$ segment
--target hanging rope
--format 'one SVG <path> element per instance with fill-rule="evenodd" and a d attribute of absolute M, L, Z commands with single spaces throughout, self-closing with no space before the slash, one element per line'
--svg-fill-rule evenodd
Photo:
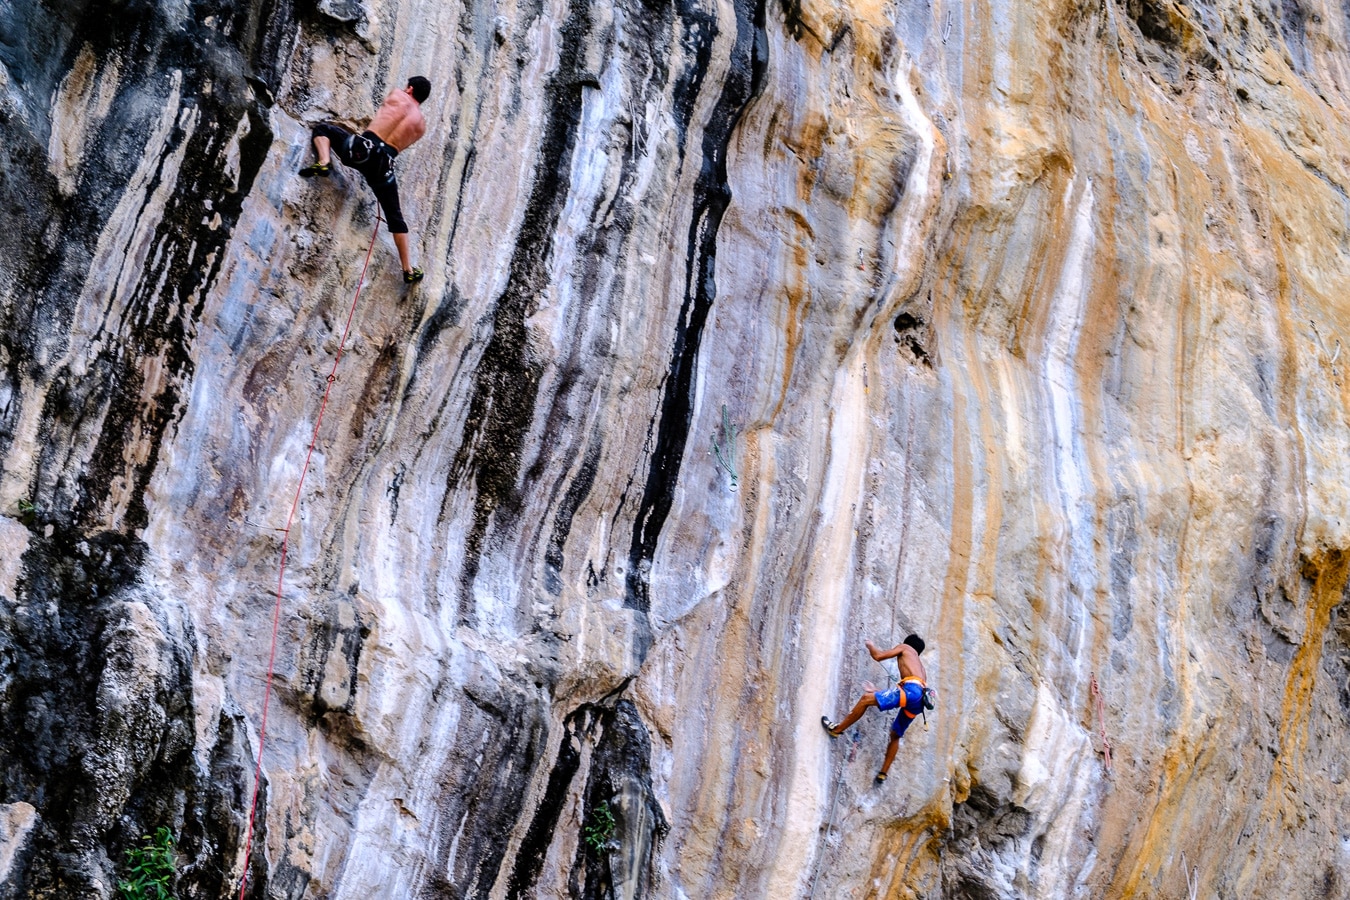
<path fill-rule="evenodd" d="M 272 624 L 271 643 L 260 723 L 258 753 L 248 821 L 244 841 L 244 861 L 239 894 L 240 900 L 244 900 L 251 854 L 251 846 L 260 787 L 269 704 L 273 685 L 280 613 L 282 608 L 284 579 L 290 531 L 297 511 L 305 479 L 316 447 L 319 430 L 348 337 L 382 218 L 377 211 L 375 226 L 331 370 L 328 376 L 306 456 L 301 471 L 282 537 L 276 593 Z"/>
<path fill-rule="evenodd" d="M 843 778 L 848 764 L 853 762 L 856 756 L 858 748 L 861 742 L 861 733 L 856 727 L 849 742 L 849 749 L 840 762 L 828 815 L 826 828 L 820 851 L 815 860 L 808 900 L 814 900 L 816 885 L 824 857 L 828 851 L 828 843 L 834 826 L 835 810 Z"/>
<path fill-rule="evenodd" d="M 1111 747 L 1106 734 L 1106 723 L 1104 703 L 1103 697 L 1094 672 L 1091 677 L 1090 690 L 1093 698 L 1099 725 L 1099 732 L 1103 750 L 1105 766 L 1109 771 L 1112 766 Z"/>
<path fill-rule="evenodd" d="M 1186 878 L 1188 891 L 1188 900 L 1198 900 L 1199 880 L 1199 876 L 1198 867 L 1189 866 L 1184 849 L 1181 853 L 1182 867 Z"/>
<path fill-rule="evenodd" d="M 888 690 L 892 682 L 899 684 L 899 668 L 897 662 L 897 674 L 893 677 L 890 671 L 881 660 L 874 660 L 882 669 L 886 676 L 887 680 L 885 685 L 882 690 Z"/>

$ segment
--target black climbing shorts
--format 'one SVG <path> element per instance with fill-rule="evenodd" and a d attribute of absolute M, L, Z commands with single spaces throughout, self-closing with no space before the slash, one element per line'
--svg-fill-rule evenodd
<path fill-rule="evenodd" d="M 389 232 L 393 234 L 407 233 L 409 229 L 402 216 L 394 170 L 394 160 L 399 152 L 368 130 L 358 135 L 340 126 L 329 123 L 320 123 L 313 128 L 312 135 L 330 140 L 333 154 L 345 165 L 358 171 L 370 186 L 383 212 Z"/>

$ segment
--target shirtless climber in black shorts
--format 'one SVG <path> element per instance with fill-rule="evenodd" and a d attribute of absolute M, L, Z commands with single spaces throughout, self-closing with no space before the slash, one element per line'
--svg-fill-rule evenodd
<path fill-rule="evenodd" d="M 430 94 L 430 81 L 421 75 L 409 79 L 406 88 L 393 91 L 388 95 L 365 131 L 359 135 L 337 125 L 322 122 L 313 128 L 311 137 L 319 161 L 299 171 L 301 177 L 326 176 L 331 172 L 330 152 L 346 165 L 357 170 L 371 187 L 382 210 L 399 255 L 405 283 L 415 283 L 423 278 L 422 270 L 411 266 L 407 225 L 402 216 L 393 165 L 396 156 L 423 136 L 427 128 L 419 106 Z"/>

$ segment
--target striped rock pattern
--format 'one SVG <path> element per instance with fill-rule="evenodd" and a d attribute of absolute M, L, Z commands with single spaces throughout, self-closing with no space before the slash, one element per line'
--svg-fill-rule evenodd
<path fill-rule="evenodd" d="M 0 12 L 0 507 L 0 897 L 113 896 L 125 849 L 162 824 L 178 837 L 181 897 L 237 897 L 261 728 L 282 534 L 358 281 L 363 287 L 289 535 L 248 895 L 282 898 L 451 897 L 1036 897 L 1341 896 L 1350 890 L 1350 792 L 1343 749 L 1350 726 L 1350 432 L 1342 336 L 1350 333 L 1350 16 L 1325 0 L 1058 0 L 1049 3 L 708 0 L 443 4 L 414 0 L 94 2 L 16 0 Z M 397 161 L 423 284 L 408 290 L 360 177 L 298 180 L 313 122 L 365 117 L 412 73 L 433 79 L 426 137 Z M 939 709 L 908 732 L 887 785 L 874 786 L 888 719 L 872 712 L 849 738 L 831 743 L 818 726 L 889 675 L 862 648 L 921 633 Z"/>

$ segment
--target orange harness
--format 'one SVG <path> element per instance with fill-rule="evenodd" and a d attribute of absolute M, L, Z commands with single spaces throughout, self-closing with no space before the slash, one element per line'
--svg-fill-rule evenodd
<path fill-rule="evenodd" d="M 922 689 L 926 689 L 926 684 L 923 679 L 916 676 L 905 676 L 899 683 L 903 691 L 903 685 L 910 683 L 918 684 Z M 920 712 L 909 712 L 907 700 L 900 710 L 910 719 L 917 718 Z"/>

